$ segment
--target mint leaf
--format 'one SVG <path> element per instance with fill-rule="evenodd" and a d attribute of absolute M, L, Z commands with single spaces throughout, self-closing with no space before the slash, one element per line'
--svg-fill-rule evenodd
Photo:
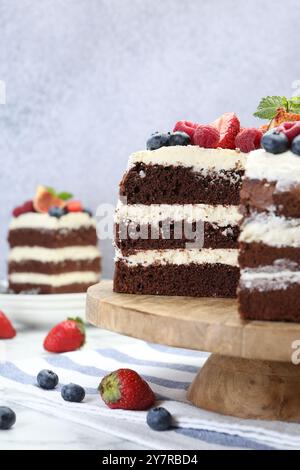
<path fill-rule="evenodd" d="M 53 196 L 57 196 L 57 194 L 54 188 L 50 187 L 46 187 L 47 191 L 53 195 Z"/>
<path fill-rule="evenodd" d="M 300 96 L 294 96 L 288 100 L 289 106 L 289 111 L 298 114 L 300 114 Z"/>
<path fill-rule="evenodd" d="M 58 193 L 57 196 L 60 199 L 64 201 L 71 199 L 73 196 L 73 194 L 68 192 L 63 191 L 63 192 Z"/>
<path fill-rule="evenodd" d="M 267 96 L 261 100 L 256 111 L 255 110 L 254 116 L 264 119 L 269 119 L 267 120 L 273 119 L 276 114 L 277 109 L 283 106 L 286 110 L 288 106 L 288 104 L 287 100 L 285 97 L 275 96 Z"/>

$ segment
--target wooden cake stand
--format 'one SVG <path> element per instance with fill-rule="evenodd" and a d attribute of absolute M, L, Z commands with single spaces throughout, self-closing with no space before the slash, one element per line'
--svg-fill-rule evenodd
<path fill-rule="evenodd" d="M 212 354 L 201 369 L 188 390 L 188 399 L 195 405 L 204 409 L 224 414 L 247 418 L 256 418 L 273 420 L 296 421 L 300 420 L 300 366 L 292 365 L 292 354 L 298 355 L 292 345 L 294 341 L 299 340 L 298 348 L 300 349 L 300 324 L 275 322 L 242 321 L 238 315 L 236 301 L 231 299 L 220 299 L 117 294 L 112 291 L 112 281 L 104 281 L 88 289 L 86 314 L 89 322 L 99 327 L 148 341 L 176 347 L 212 352 Z"/>

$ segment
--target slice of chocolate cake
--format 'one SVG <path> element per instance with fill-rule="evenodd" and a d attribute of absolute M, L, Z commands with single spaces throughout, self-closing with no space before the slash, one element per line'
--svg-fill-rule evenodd
<path fill-rule="evenodd" d="M 8 238 L 10 249 L 8 264 L 8 274 L 9 288 L 16 293 L 25 292 L 34 292 L 42 294 L 84 292 L 90 285 L 95 283 L 99 280 L 100 272 L 100 254 L 97 244 L 96 223 L 90 212 L 82 208 L 80 202 L 76 201 L 66 202 L 65 198 L 71 196 L 66 193 L 61 193 L 62 199 L 46 188 L 39 187 L 34 201 L 29 201 L 13 211 L 13 218 L 10 224 Z"/>
<path fill-rule="evenodd" d="M 240 252 L 239 259 L 241 270 L 241 276 L 238 295 L 240 315 L 245 319 L 264 320 L 300 321 L 300 158 L 296 153 L 300 154 L 300 137 L 293 140 L 294 135 L 300 134 L 300 124 L 295 124 L 292 136 L 285 132 L 286 125 L 281 126 L 263 137 L 262 144 L 265 148 L 251 153 L 247 161 L 245 178 L 241 193 L 241 201 L 244 214 L 244 219 L 240 239 Z M 292 124 L 288 128 L 292 130 Z"/>
<path fill-rule="evenodd" d="M 140 294 L 235 297 L 239 275 L 237 241 L 239 233 L 240 214 L 238 209 L 241 180 L 244 172 L 245 154 L 232 148 L 207 148 L 207 142 L 215 135 L 210 126 L 202 126 L 209 128 L 203 142 L 203 147 L 199 140 L 185 134 L 185 140 L 180 141 L 181 136 L 174 138 L 174 134 L 154 135 L 148 142 L 148 149 L 131 155 L 128 168 L 120 184 L 120 199 L 116 212 L 116 248 L 114 290 L 118 292 Z M 239 124 L 235 132 L 239 133 Z"/>

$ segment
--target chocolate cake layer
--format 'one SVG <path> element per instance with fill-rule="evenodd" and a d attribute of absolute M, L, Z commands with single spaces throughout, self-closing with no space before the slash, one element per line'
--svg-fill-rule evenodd
<path fill-rule="evenodd" d="M 161 295 L 176 296 L 213 297 L 228 297 L 232 298 L 236 297 L 236 291 L 239 278 L 239 268 L 222 264 L 196 264 L 194 263 L 186 265 L 152 265 L 147 267 L 141 266 L 131 267 L 122 261 L 118 261 L 115 266 L 114 287 L 114 292 L 133 294 Z"/>
<path fill-rule="evenodd" d="M 240 288 L 238 293 L 239 301 L 239 311 L 242 318 L 248 320 L 262 320 L 285 321 L 300 322 L 300 284 L 292 284 L 285 289 L 271 290 L 264 291 L 244 289 Z"/>
<path fill-rule="evenodd" d="M 52 294 L 75 293 L 81 293 L 86 292 L 88 288 L 91 284 L 80 283 L 76 283 L 57 287 L 54 287 L 50 285 L 39 285 L 27 283 L 28 284 L 16 284 L 9 282 L 9 289 L 16 293 L 28 293 L 33 292 L 39 294 Z"/>
<path fill-rule="evenodd" d="M 60 274 L 69 272 L 74 271 L 91 271 L 100 272 L 100 257 L 92 260 L 80 260 L 76 261 L 68 260 L 61 262 L 56 263 L 52 262 L 46 262 L 30 260 L 21 262 L 15 262 L 11 261 L 8 265 L 8 273 L 21 272 L 49 274 Z"/>
<path fill-rule="evenodd" d="M 244 206 L 244 215 L 248 215 L 252 211 L 262 212 L 272 208 L 276 215 L 281 215 L 292 218 L 300 218 L 300 184 L 290 187 L 288 191 L 278 191 L 276 187 L 277 182 L 269 182 L 265 180 L 258 180 L 245 178 L 243 182 L 241 192 L 241 202 Z"/>
<path fill-rule="evenodd" d="M 260 242 L 252 243 L 248 243 L 240 242 L 239 263 L 241 268 L 253 268 L 261 266 L 272 265 L 275 261 L 282 260 L 288 260 L 295 263 L 300 264 L 300 248 L 296 247 L 273 247 Z"/>
<path fill-rule="evenodd" d="M 120 196 L 127 197 L 127 204 L 195 204 L 199 203 L 212 204 L 225 204 L 238 205 L 240 200 L 239 194 L 241 186 L 241 177 L 244 175 L 242 170 L 221 171 L 216 173 L 209 172 L 205 173 L 197 173 L 191 168 L 179 166 L 146 165 L 142 163 L 138 163 L 125 174 L 120 184 Z"/>
<path fill-rule="evenodd" d="M 69 246 L 76 246 L 97 245 L 97 235 L 95 227 L 82 227 L 75 230 L 69 230 L 65 229 L 57 230 L 27 229 L 17 229 L 9 231 L 8 240 L 11 248 L 18 246 L 41 246 L 47 248 L 61 248 Z"/>
<path fill-rule="evenodd" d="M 116 224 L 115 230 L 116 236 L 116 245 L 125 256 L 137 250 L 158 249 L 168 249 L 185 248 L 187 243 L 192 243 L 195 239 L 191 239 L 192 234 L 196 232 L 196 223 L 176 223 L 176 228 L 173 222 L 168 226 L 164 220 L 163 226 L 170 227 L 169 232 L 164 232 L 162 228 L 157 229 L 156 239 L 153 238 L 153 233 L 150 225 L 136 225 L 133 235 L 127 224 L 123 224 L 121 229 L 120 224 Z M 206 222 L 204 225 L 204 248 L 237 248 L 238 242 L 239 230 L 239 226 L 232 226 L 220 227 Z M 176 229 L 175 236 L 180 235 L 180 229 L 178 233 L 178 226 L 181 230 L 181 238 L 174 238 L 174 229 Z M 126 232 L 127 234 L 127 239 L 121 239 Z M 136 238 L 139 231 L 141 234 L 140 238 Z"/>

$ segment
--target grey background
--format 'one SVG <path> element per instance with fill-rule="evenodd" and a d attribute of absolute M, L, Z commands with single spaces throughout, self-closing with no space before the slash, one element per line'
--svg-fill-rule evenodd
<path fill-rule="evenodd" d="M 244 125 L 259 124 L 251 115 L 261 97 L 268 94 L 292 94 L 292 81 L 300 79 L 299 60 L 299 32 L 300 0 L 122 0 L 0 0 L 0 79 L 7 82 L 7 104 L 0 107 L 0 219 L 1 275 L 5 273 L 6 235 L 11 208 L 33 196 L 36 185 L 40 183 L 71 191 L 93 209 L 102 202 L 115 203 L 118 183 L 131 152 L 143 148 L 148 135 L 154 130 L 169 130 L 178 119 L 188 119 L 208 123 L 226 111 L 236 111 Z M 102 243 L 105 277 L 112 274 L 112 243 L 108 240 Z"/>

